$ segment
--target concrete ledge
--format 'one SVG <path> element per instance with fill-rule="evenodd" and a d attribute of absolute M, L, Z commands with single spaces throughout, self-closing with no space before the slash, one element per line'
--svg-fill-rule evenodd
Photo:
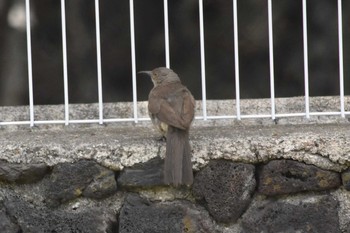
<path fill-rule="evenodd" d="M 247 126 L 225 126 L 209 127 L 197 126 L 193 127 L 190 138 L 192 147 L 194 168 L 198 169 L 206 165 L 209 160 L 222 158 L 230 160 L 251 163 L 258 163 L 283 158 L 301 161 L 329 170 L 340 171 L 345 170 L 350 164 L 350 124 L 324 124 L 322 125 L 293 125 Z M 156 140 L 158 134 L 152 127 L 136 126 L 110 126 L 106 127 L 102 126 L 96 128 L 69 128 L 50 130 L 41 130 L 31 129 L 19 131 L 0 131 L 0 158 L 12 163 L 45 163 L 51 166 L 59 163 L 76 161 L 83 159 L 90 159 L 114 170 L 120 170 L 138 163 L 147 161 L 157 156 L 163 157 L 165 150 L 165 144 Z"/>
<path fill-rule="evenodd" d="M 337 116 L 320 116 L 307 119 L 302 117 L 288 118 L 281 118 L 274 121 L 270 119 L 245 119 L 241 121 L 233 120 L 195 120 L 191 132 L 191 140 L 194 168 L 198 170 L 205 165 L 209 160 L 222 158 L 237 161 L 251 163 L 258 163 L 281 158 L 297 160 L 329 170 L 340 171 L 345 170 L 350 164 L 350 125 L 348 119 Z M 1 126 L 0 131 L 0 158 L 13 163 L 38 163 L 43 162 L 51 166 L 63 162 L 71 162 L 83 159 L 90 159 L 114 170 L 119 170 L 137 163 L 146 161 L 159 155 L 164 156 L 165 144 L 156 140 L 158 134 L 152 127 L 150 121 L 136 123 L 113 123 L 105 125 L 91 124 L 78 124 L 66 126 L 60 125 L 41 125 L 31 128 L 27 126 Z M 310 100 L 311 111 L 337 111 L 339 99 L 335 97 L 317 97 Z M 208 101 L 208 115 L 229 114 L 235 114 L 234 101 L 230 100 L 223 101 Z M 130 116 L 132 111 L 132 103 L 118 103 L 116 104 L 106 104 L 104 110 L 106 118 Z M 277 99 L 276 104 L 278 113 L 289 112 L 302 112 L 303 98 Z M 263 110 L 268 112 L 270 104 L 269 100 L 242 100 L 242 114 L 255 114 Z M 97 108 L 96 105 L 71 105 L 71 119 L 77 119 L 97 117 Z M 57 106 L 39 106 L 35 108 L 38 120 L 59 119 L 64 106 Z M 3 107 L 0 112 L 0 116 L 3 121 L 14 120 L 23 120 L 27 112 L 27 107 Z M 139 105 L 139 117 L 147 116 L 147 103 L 142 101 Z M 197 111 L 200 115 L 200 103 L 197 103 Z"/>

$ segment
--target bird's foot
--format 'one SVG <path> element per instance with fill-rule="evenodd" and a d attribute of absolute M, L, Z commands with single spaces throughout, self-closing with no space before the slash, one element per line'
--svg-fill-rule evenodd
<path fill-rule="evenodd" d="M 166 142 L 166 137 L 164 136 L 159 136 L 161 137 L 157 137 L 156 140 L 162 142 Z"/>

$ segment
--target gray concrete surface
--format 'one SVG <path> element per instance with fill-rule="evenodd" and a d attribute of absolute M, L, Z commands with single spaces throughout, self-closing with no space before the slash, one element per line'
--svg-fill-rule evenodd
<path fill-rule="evenodd" d="M 288 125 L 252 126 L 195 126 L 191 132 L 191 141 L 193 153 L 193 161 L 195 169 L 202 167 L 211 159 L 225 158 L 230 160 L 251 163 L 265 162 L 274 159 L 285 158 L 303 161 L 308 164 L 314 164 L 322 168 L 337 171 L 345 170 L 350 164 L 350 124 L 324 124 L 322 125 Z M 44 162 L 50 165 L 66 162 L 72 162 L 81 159 L 91 159 L 114 170 L 119 170 L 126 166 L 131 166 L 136 163 L 144 162 L 159 155 L 163 157 L 165 150 L 165 143 L 157 141 L 158 133 L 150 126 L 114 126 L 103 126 L 96 128 L 66 128 L 53 130 L 33 129 L 14 131 L 0 131 L 0 158 L 15 163 L 33 163 Z"/>

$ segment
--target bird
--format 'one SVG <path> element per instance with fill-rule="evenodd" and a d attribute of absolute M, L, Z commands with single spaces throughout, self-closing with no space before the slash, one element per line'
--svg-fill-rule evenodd
<path fill-rule="evenodd" d="M 164 184 L 176 187 L 182 185 L 191 186 L 193 182 L 193 175 L 191 157 L 191 149 L 189 141 L 189 132 L 191 124 L 194 118 L 195 108 L 195 100 L 191 93 L 181 82 L 180 78 L 172 69 L 164 67 L 159 67 L 149 71 L 141 71 L 137 73 L 147 74 L 151 78 L 154 85 L 148 96 L 148 112 L 153 124 L 156 128 L 166 140 L 166 152 L 164 162 Z"/>

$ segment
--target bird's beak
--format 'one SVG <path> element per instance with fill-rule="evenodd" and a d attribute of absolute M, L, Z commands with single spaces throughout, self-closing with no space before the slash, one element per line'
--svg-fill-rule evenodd
<path fill-rule="evenodd" d="M 146 74 L 151 77 L 152 77 L 152 71 L 139 71 L 138 74 Z"/>

